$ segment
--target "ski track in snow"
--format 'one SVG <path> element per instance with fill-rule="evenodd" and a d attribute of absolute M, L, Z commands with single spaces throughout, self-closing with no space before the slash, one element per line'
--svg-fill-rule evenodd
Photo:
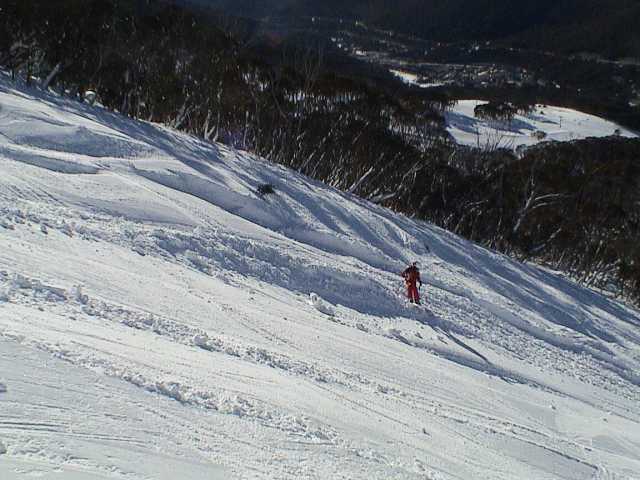
<path fill-rule="evenodd" d="M 640 478 L 640 313 L 554 274 L 483 249 L 426 223 L 416 222 L 256 158 L 167 129 L 0 81 L 0 435 L 0 478 L 65 475 L 69 478 L 177 478 L 233 478 L 600 479 Z M 425 307 L 410 307 L 404 301 L 399 271 L 413 259 L 423 264 Z M 255 192 L 264 182 L 275 185 L 276 194 L 262 197 Z"/>

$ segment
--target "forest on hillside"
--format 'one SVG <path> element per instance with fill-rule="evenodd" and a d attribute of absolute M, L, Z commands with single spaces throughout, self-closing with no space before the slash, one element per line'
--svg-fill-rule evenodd
<path fill-rule="evenodd" d="M 414 35 L 430 40 L 450 42 L 491 40 L 529 49 L 568 54 L 589 52 L 615 59 L 630 57 L 640 59 L 640 31 L 637 27 L 640 17 L 640 1 L 636 0 L 441 0 L 352 0 L 348 2 L 333 0 L 184 0 L 180 3 L 204 5 L 240 15 L 262 18 L 276 16 L 292 18 L 314 15 L 359 20 L 403 34 Z"/>
<path fill-rule="evenodd" d="M 393 90 L 372 80 L 350 77 L 326 66 L 333 64 L 326 49 L 289 41 L 273 46 L 248 42 L 238 33 L 238 23 L 227 18 L 205 17 L 182 7 L 152 0 L 9 0 L 0 7 L 0 63 L 15 79 L 87 102 L 94 102 L 134 118 L 163 123 L 210 140 L 251 151 L 344 190 L 421 219 L 428 220 L 476 241 L 523 259 L 532 259 L 568 272 L 587 284 L 612 289 L 617 293 L 640 302 L 640 141 L 615 138 L 543 145 L 526 151 L 521 158 L 505 150 L 481 151 L 456 147 L 444 128 L 443 112 L 455 101 L 445 95 L 399 87 Z"/>
<path fill-rule="evenodd" d="M 567 54 L 586 52 L 597 53 L 610 58 L 640 57 L 640 33 L 636 27 L 640 14 L 640 2 L 632 0 L 538 0 L 534 2 L 506 0 L 449 0 L 445 2 L 434 0 L 401 0 L 402 8 L 398 8 L 398 2 L 379 0 L 370 3 L 369 18 L 374 23 L 396 30 L 435 40 L 454 42 L 464 40 L 500 40 L 523 48 Z"/>

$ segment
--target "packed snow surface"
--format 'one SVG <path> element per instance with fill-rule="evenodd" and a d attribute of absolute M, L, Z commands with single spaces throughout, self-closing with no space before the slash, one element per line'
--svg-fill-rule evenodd
<path fill-rule="evenodd" d="M 640 312 L 575 284 L 556 274 L 494 254 L 426 223 L 414 221 L 325 186 L 266 161 L 151 124 L 132 121 L 113 113 L 0 81 L 0 478 L 6 480 L 34 478 L 95 479 L 510 479 L 640 479 Z M 411 307 L 403 300 L 400 271 L 414 259 L 421 262 L 426 307 Z M 272 184 L 276 193 L 262 196 L 256 192 L 262 184 Z"/>
<path fill-rule="evenodd" d="M 512 120 L 506 121 L 489 120 L 478 118 L 473 114 L 476 106 L 488 103 L 476 100 L 463 100 L 445 114 L 448 131 L 458 144 L 482 148 L 501 148 L 516 149 L 521 146 L 528 147 L 544 141 L 569 141 L 595 137 L 603 137 L 617 135 L 633 138 L 639 136 L 634 132 L 602 118 L 567 108 L 542 105 L 537 105 L 530 114 L 515 116 Z"/>

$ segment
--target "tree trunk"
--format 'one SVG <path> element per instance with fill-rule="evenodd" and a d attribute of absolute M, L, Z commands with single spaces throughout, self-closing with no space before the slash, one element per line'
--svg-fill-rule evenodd
<path fill-rule="evenodd" d="M 62 70 L 62 63 L 58 62 L 54 68 L 49 74 L 45 80 L 42 86 L 43 90 L 47 91 L 50 85 L 55 78 Z"/>

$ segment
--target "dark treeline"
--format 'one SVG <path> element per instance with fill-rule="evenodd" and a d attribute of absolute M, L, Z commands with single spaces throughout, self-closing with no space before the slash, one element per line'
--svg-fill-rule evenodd
<path fill-rule="evenodd" d="M 614 58 L 631 57 L 640 58 L 640 33 L 636 27 L 640 17 L 640 3 L 636 0 L 488 0 L 401 0 L 402 8 L 398 7 L 398 0 L 368 0 L 370 17 L 373 22 L 396 30 L 430 39 L 453 42 L 463 40 L 504 40 L 521 47 L 567 54 L 582 52 L 591 52 Z"/>
<path fill-rule="evenodd" d="M 175 0 L 184 3 L 194 3 L 259 18 L 274 16 L 293 18 L 312 15 L 359 20 L 381 27 L 431 40 L 448 42 L 489 40 L 504 41 L 516 46 L 565 54 L 592 52 L 611 58 L 640 57 L 640 30 L 636 27 L 640 19 L 640 2 L 635 0 L 375 0 Z"/>
<path fill-rule="evenodd" d="M 445 228 L 496 249 L 527 260 L 534 259 L 570 273 L 588 284 L 603 287 L 612 281 L 620 292 L 638 300 L 640 291 L 640 164 L 640 141 L 612 137 L 605 139 L 591 139 L 566 143 L 543 144 L 527 150 L 523 158 L 516 158 L 507 151 L 458 153 L 454 164 L 436 169 L 423 168 L 416 171 L 411 183 L 404 182 L 389 204 L 394 207 L 422 218 L 429 218 Z"/>
<path fill-rule="evenodd" d="M 615 138 L 543 146 L 527 151 L 522 159 L 505 150 L 482 151 L 455 148 L 444 130 L 442 112 L 452 104 L 445 96 L 437 97 L 418 89 L 399 88 L 395 92 L 375 81 L 350 78 L 322 66 L 337 64 L 324 58 L 332 52 L 300 42 L 278 42 L 278 48 L 243 40 L 241 24 L 230 18 L 214 18 L 152 0 L 8 0 L 0 8 L 0 65 L 40 88 L 51 88 L 82 101 L 92 101 L 94 91 L 102 105 L 132 117 L 164 123 L 205 138 L 245 149 L 341 188 L 418 218 L 430 220 L 461 235 L 519 257 L 539 260 L 568 271 L 587 283 L 602 286 L 614 281 L 618 292 L 640 301 L 640 169 L 640 142 Z"/>
<path fill-rule="evenodd" d="M 428 61 L 436 63 L 485 64 L 509 65 L 513 67 L 525 68 L 538 79 L 547 79 L 547 86 L 527 85 L 516 87 L 504 86 L 472 90 L 459 87 L 449 87 L 449 93 L 456 98 L 515 98 L 521 101 L 529 101 L 573 108 L 596 115 L 603 116 L 622 124 L 631 129 L 640 130 L 640 111 L 628 103 L 637 95 L 636 91 L 640 77 L 640 65 L 623 65 L 583 58 L 579 56 L 567 57 L 546 54 L 529 50 L 519 50 L 507 48 L 485 47 L 475 50 L 462 45 L 447 45 L 432 50 L 427 57 Z M 559 84 L 563 88 L 556 88 L 555 83 Z"/>

